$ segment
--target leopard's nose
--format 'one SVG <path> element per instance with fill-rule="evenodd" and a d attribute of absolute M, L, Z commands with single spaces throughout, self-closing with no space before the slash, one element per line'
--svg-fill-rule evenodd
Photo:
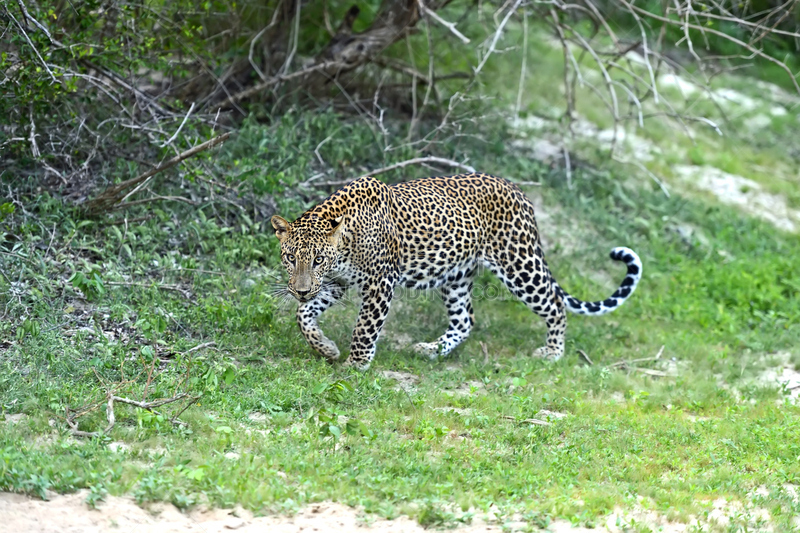
<path fill-rule="evenodd" d="M 310 292 L 310 290 L 303 290 L 305 291 L 300 290 L 296 290 L 297 293 L 299 297 L 303 298 L 307 296 Z"/>

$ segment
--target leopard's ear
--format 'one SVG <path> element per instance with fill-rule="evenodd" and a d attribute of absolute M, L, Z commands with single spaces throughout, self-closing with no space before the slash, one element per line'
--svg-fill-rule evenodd
<path fill-rule="evenodd" d="M 343 224 L 344 217 L 343 215 L 330 220 L 331 225 L 331 229 L 328 234 L 329 239 L 334 246 L 337 245 L 340 238 L 345 225 Z"/>
<path fill-rule="evenodd" d="M 271 221 L 272 225 L 275 230 L 275 234 L 278 239 L 282 241 L 288 236 L 290 229 L 290 223 L 283 218 L 277 215 L 271 216 Z"/>

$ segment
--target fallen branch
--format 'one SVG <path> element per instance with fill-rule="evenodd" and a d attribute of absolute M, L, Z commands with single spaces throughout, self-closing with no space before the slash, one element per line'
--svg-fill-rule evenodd
<path fill-rule="evenodd" d="M 642 368 L 634 368 L 635 371 L 642 373 L 646 375 L 657 377 L 667 377 L 671 375 L 667 373 L 662 371 L 652 369 Z"/>
<path fill-rule="evenodd" d="M 590 367 L 594 364 L 593 363 L 589 356 L 582 350 L 578 349 L 578 353 Z"/>
<path fill-rule="evenodd" d="M 544 426 L 550 426 L 553 425 L 549 422 L 533 418 L 520 420 L 519 421 L 514 417 L 505 415 L 501 417 L 501 418 L 521 423 L 528 423 L 533 425 Z"/>
<path fill-rule="evenodd" d="M 154 287 L 160 289 L 178 292 L 185 298 L 190 299 L 191 297 L 191 292 L 177 285 L 157 284 L 153 284 L 129 282 L 106 282 L 106 284 L 110 286 L 133 287 L 150 288 Z"/>
<path fill-rule="evenodd" d="M 548 426 L 553 425 L 549 422 L 543 421 L 538 419 L 534 419 L 532 418 L 530 419 L 525 419 L 520 421 L 520 423 L 527 423 L 535 425 L 544 426 Z"/>
<path fill-rule="evenodd" d="M 477 172 L 474 167 L 451 160 L 434 156 L 428 156 L 420 158 L 416 158 L 404 161 L 381 168 L 370 171 L 361 176 L 374 176 L 400 168 L 414 164 L 437 163 L 451 166 L 462 169 L 469 173 Z M 352 182 L 359 178 L 355 177 L 342 180 L 319 182 L 313 184 L 317 187 L 323 187 L 344 186 Z M 309 185 L 312 180 L 308 180 L 302 185 Z"/>
<path fill-rule="evenodd" d="M 205 348 L 213 346 L 216 346 L 216 342 L 212 341 L 204 343 L 203 343 L 196 346 L 184 352 L 184 356 L 195 351 Z"/>
<path fill-rule="evenodd" d="M 160 172 L 170 168 L 191 157 L 207 149 L 215 146 L 223 142 L 230 137 L 231 133 L 227 132 L 185 151 L 153 169 L 146 172 L 136 177 L 112 186 L 108 188 L 102 193 L 95 198 L 87 202 L 84 211 L 90 214 L 98 214 L 111 208 L 120 201 L 124 199 L 126 192 L 130 189 L 142 183 Z"/>
<path fill-rule="evenodd" d="M 155 201 L 177 201 L 194 206 L 198 206 L 198 203 L 187 198 L 179 196 L 163 196 L 157 195 L 151 197 L 128 202 L 120 203 L 113 208 L 116 209 L 122 209 L 136 205 L 144 204 Z"/>
<path fill-rule="evenodd" d="M 413 66 L 405 64 L 397 60 L 390 58 L 377 57 L 373 61 L 376 65 L 403 73 L 426 84 L 430 84 L 431 80 L 424 74 L 416 70 Z"/>
<path fill-rule="evenodd" d="M 142 402 L 129 399 L 124 397 L 120 397 L 108 392 L 106 400 L 88 408 L 72 411 L 67 407 L 67 415 L 65 419 L 73 436 L 81 437 L 94 438 L 107 434 L 115 426 L 116 420 L 114 409 L 114 403 L 117 402 L 127 404 L 153 413 L 166 419 L 168 418 L 154 408 L 173 403 L 188 397 L 189 401 L 185 407 L 175 416 L 168 419 L 173 425 L 188 426 L 188 424 L 177 419 L 186 409 L 200 398 L 200 396 L 191 397 L 186 393 L 181 393 L 171 398 L 162 399 L 149 402 Z M 78 429 L 77 419 L 95 410 L 104 402 L 107 404 L 106 415 L 108 423 L 106 427 L 100 431 L 89 432 Z"/>
<path fill-rule="evenodd" d="M 351 71 L 371 61 L 392 44 L 406 36 L 409 30 L 416 25 L 420 17 L 420 3 L 416 0 L 383 0 L 379 9 L 371 24 L 365 31 L 357 33 L 352 31 L 352 27 L 360 11 L 357 6 L 350 7 L 337 31 L 328 44 L 317 56 L 314 63 L 293 73 L 288 73 L 283 69 L 273 76 L 230 97 L 215 107 L 222 109 L 232 106 L 267 89 L 282 83 L 302 79 L 314 74 L 323 82 L 335 81 L 340 74 Z M 425 10 L 430 14 L 448 2 L 435 1 Z M 462 40 L 467 38 L 461 35 Z"/>
<path fill-rule="evenodd" d="M 629 360 L 622 360 L 608 365 L 604 368 L 610 369 L 621 368 L 626 368 L 633 364 L 643 362 L 650 362 L 659 360 L 664 350 L 665 346 L 666 345 L 662 345 L 655 357 L 640 358 Z M 643 371 L 648 369 L 635 369 Z"/>
<path fill-rule="evenodd" d="M 160 145 L 161 149 L 171 144 L 177 137 L 184 126 L 195 107 L 196 104 L 193 101 L 190 108 L 180 124 L 178 128 L 174 134 L 166 141 Z"/>

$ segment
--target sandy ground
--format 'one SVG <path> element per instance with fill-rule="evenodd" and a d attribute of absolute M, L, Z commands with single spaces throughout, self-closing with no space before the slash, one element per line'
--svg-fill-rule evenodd
<path fill-rule="evenodd" d="M 17 533 L 223 533 L 234 531 L 241 533 L 311 533 L 315 532 L 340 533 L 359 531 L 374 533 L 421 533 L 428 531 L 413 520 L 403 516 L 393 520 L 378 519 L 341 504 L 328 502 L 312 504 L 293 516 L 277 516 L 255 517 L 249 512 L 240 508 L 232 509 L 204 509 L 183 513 L 170 504 L 154 504 L 145 509 L 138 506 L 132 498 L 110 496 L 94 510 L 85 504 L 86 489 L 70 495 L 51 495 L 49 502 L 17 494 L 0 493 L 0 530 Z M 545 531 L 556 533 L 587 533 L 606 531 L 613 533 L 625 531 L 633 516 L 612 515 L 600 528 L 594 529 L 571 525 L 568 521 L 558 520 L 550 524 Z M 511 533 L 527 530 L 524 522 L 489 523 L 477 517 L 472 524 L 446 530 L 457 533 Z M 651 513 L 637 512 L 633 523 L 645 523 L 662 532 L 675 533 L 687 531 L 687 525 L 667 522 Z"/>
<path fill-rule="evenodd" d="M 0 530 L 21 533 L 218 533 L 234 531 L 241 533 L 304 533 L 321 532 L 340 533 L 358 530 L 374 532 L 419 533 L 427 531 L 406 516 L 394 520 L 374 519 L 370 516 L 365 517 L 356 510 L 340 504 L 327 502 L 312 505 L 293 516 L 278 516 L 256 517 L 242 509 L 197 510 L 184 514 L 170 504 L 154 504 L 146 510 L 138 506 L 131 498 L 110 496 L 94 510 L 84 503 L 87 490 L 68 495 L 54 495 L 48 502 L 16 494 L 0 493 Z M 501 533 L 501 527 L 484 523 L 477 523 L 453 530 L 460 533 Z"/>
<path fill-rule="evenodd" d="M 0 531 L 22 533 L 224 533 L 232 531 L 244 533 L 268 532 L 273 533 L 341 533 L 359 531 L 374 533 L 422 533 L 427 531 L 413 520 L 403 516 L 393 520 L 380 519 L 341 504 L 329 502 L 312 504 L 293 516 L 274 516 L 256 517 L 240 507 L 233 509 L 197 509 L 185 514 L 170 504 L 152 504 L 145 509 L 139 506 L 129 497 L 108 497 L 93 510 L 85 502 L 87 490 L 67 495 L 51 494 L 48 502 L 18 494 L 0 492 Z M 599 522 L 596 528 L 578 527 L 563 519 L 549 524 L 544 531 L 555 533 L 589 533 L 598 532 L 621 533 L 637 525 L 665 533 L 679 533 L 723 529 L 731 524 L 729 516 L 746 517 L 751 531 L 775 532 L 769 524 L 769 514 L 766 510 L 720 499 L 710 503 L 708 513 L 701 522 L 693 518 L 688 524 L 672 522 L 655 512 L 638 508 L 629 513 L 618 510 Z M 490 513 L 488 520 L 477 518 L 471 524 L 448 530 L 457 533 L 511 533 L 530 530 L 524 522 L 511 520 L 502 524 L 494 522 Z"/>

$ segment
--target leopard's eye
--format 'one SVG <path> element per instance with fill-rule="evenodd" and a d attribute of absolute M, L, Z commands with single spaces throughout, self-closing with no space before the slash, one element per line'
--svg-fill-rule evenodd
<path fill-rule="evenodd" d="M 295 256 L 292 254 L 286 254 L 286 258 L 289 262 L 294 263 L 295 261 Z"/>
<path fill-rule="evenodd" d="M 324 256 L 317 256 L 314 261 L 315 265 L 320 265 L 324 262 L 325 258 Z"/>

